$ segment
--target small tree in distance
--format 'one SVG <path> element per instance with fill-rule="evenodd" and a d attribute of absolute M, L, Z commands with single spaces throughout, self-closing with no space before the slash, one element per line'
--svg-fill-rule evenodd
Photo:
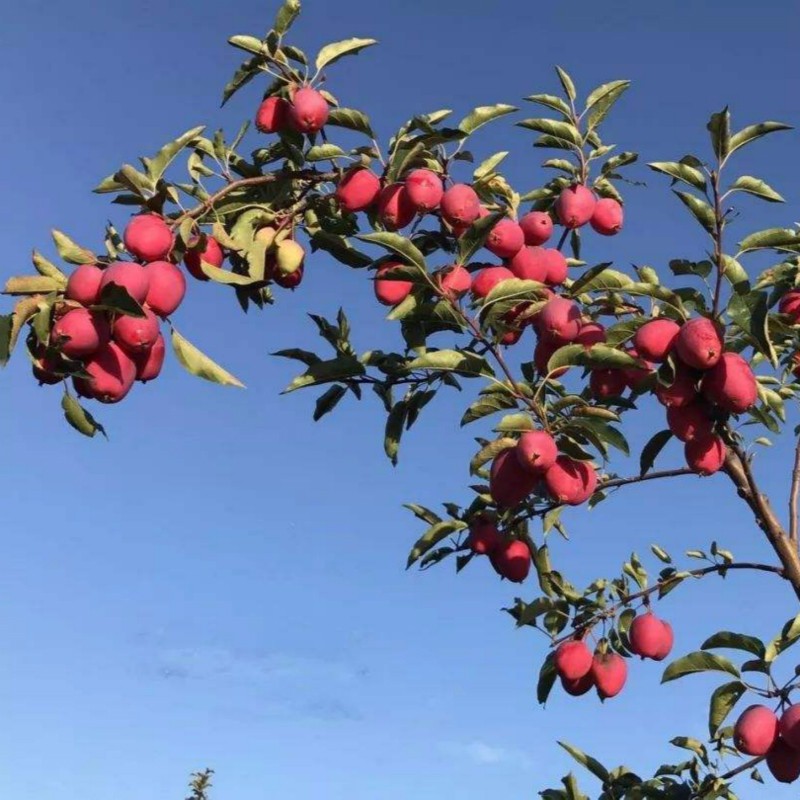
<path fill-rule="evenodd" d="M 568 73 L 557 67 L 560 93 L 525 97 L 542 115 L 515 122 L 533 134 L 535 147 L 555 151 L 542 165 L 556 176 L 521 193 L 502 176 L 505 151 L 479 158 L 466 147 L 476 130 L 519 110 L 504 104 L 478 107 L 455 125 L 447 109 L 413 116 L 382 146 L 364 112 L 342 104 L 328 88 L 328 70 L 336 61 L 376 44 L 372 39 L 350 39 L 324 46 L 313 61 L 285 39 L 300 10 L 300 0 L 285 0 L 266 37 L 233 36 L 229 43 L 249 54 L 224 90 L 224 102 L 257 77 L 268 81 L 255 115 L 258 145 L 247 157 L 241 153 L 248 123 L 233 138 L 194 127 L 136 167 L 127 163 L 96 188 L 135 212 L 122 233 L 107 225 L 100 255 L 53 231 L 56 251 L 71 273 L 34 251 L 35 274 L 9 278 L 4 293 L 18 298 L 12 313 L 0 319 L 0 358 L 5 363 L 21 339 L 39 383 L 61 387 L 64 416 L 83 435 L 105 431 L 81 399 L 109 404 L 121 402 L 137 383 L 157 379 L 165 359 L 165 325 L 177 360 L 192 374 L 224 385 L 243 385 L 175 330 L 171 317 L 183 301 L 188 277 L 226 286 L 244 311 L 272 305 L 284 290 L 300 290 L 309 255 L 322 250 L 346 267 L 362 270 L 403 340 L 397 352 L 355 350 L 344 310 L 334 320 L 311 314 L 327 352 L 287 349 L 275 354 L 303 365 L 285 391 L 323 386 L 313 414 L 317 421 L 350 395 L 374 394 L 386 415 L 384 451 L 396 464 L 401 438 L 439 391 L 474 386 L 461 423 L 484 425 L 469 469 L 474 481 L 460 502 L 444 502 L 442 513 L 413 503 L 407 507 L 425 527 L 410 551 L 408 565 L 488 566 L 509 582 L 537 584 L 533 598 L 516 600 L 507 610 L 517 625 L 541 630 L 549 639 L 538 681 L 538 700 L 543 704 L 556 685 L 572 696 L 595 692 L 604 701 L 622 692 L 634 656 L 665 662 L 671 655 L 674 633 L 656 605 L 686 580 L 756 571 L 771 574 L 800 597 L 799 533 L 800 443 L 791 475 L 789 520 L 784 524 L 759 486 L 754 463 L 757 449 L 784 431 L 785 405 L 800 393 L 800 230 L 783 226 L 738 235 L 735 244 L 730 231 L 742 194 L 780 204 L 779 192 L 739 169 L 749 144 L 790 126 L 770 121 L 732 131 L 728 108 L 710 117 L 710 154 L 647 164 L 670 181 L 673 192 L 707 236 L 707 252 L 669 262 L 669 276 L 647 265 L 623 273 L 602 259 L 603 240 L 624 228 L 623 170 L 638 161 L 636 153 L 603 142 L 601 125 L 630 83 L 622 79 L 600 85 L 581 101 Z M 708 739 L 673 738 L 684 758 L 646 778 L 625 767 L 607 768 L 569 743 L 560 745 L 600 783 L 599 798 L 734 798 L 733 782 L 741 774 L 788 783 L 800 778 L 800 705 L 794 705 L 798 671 L 779 658 L 800 639 L 800 616 L 777 622 L 770 642 L 736 631 L 720 631 L 665 666 L 663 683 L 708 670 L 720 673 L 722 682 L 709 698 Z M 617 574 L 577 587 L 551 561 L 547 538 L 566 533 L 564 513 L 570 506 L 594 506 L 629 485 L 690 475 L 728 481 L 775 553 L 772 563 L 741 562 L 715 542 L 678 558 L 652 545 L 649 566 L 634 552 Z M 630 455 L 623 425 L 651 395 L 662 405 L 634 476 L 614 472 L 612 454 Z M 540 795 L 549 800 L 585 798 L 573 774 Z M 654 468 L 665 445 L 674 437 L 684 444 L 684 463 Z M 192 797 L 206 798 L 211 772 L 193 775 Z M 750 255 L 770 254 L 773 264 L 758 275 L 748 265 Z"/>

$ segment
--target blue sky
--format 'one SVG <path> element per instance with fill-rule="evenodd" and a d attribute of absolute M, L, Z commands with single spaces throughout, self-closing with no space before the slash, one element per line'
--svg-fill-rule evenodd
<path fill-rule="evenodd" d="M 281 347 L 318 344 L 304 311 L 332 314 L 345 305 L 360 349 L 397 343 L 397 332 L 383 324 L 365 277 L 318 256 L 309 264 L 303 289 L 261 315 L 244 316 L 222 287 L 192 285 L 177 327 L 248 383 L 246 393 L 203 384 L 170 362 L 162 379 L 134 392 L 122 406 L 97 411 L 111 433 L 111 442 L 82 440 L 61 421 L 57 393 L 36 387 L 20 357 L 1 376 L 5 465 L 0 667 L 0 794 L 42 800 L 178 800 L 190 770 L 213 766 L 220 800 L 349 798 L 529 797 L 573 767 L 553 742 L 565 738 L 611 764 L 624 763 L 645 770 L 679 755 L 664 743 L 674 735 L 704 735 L 707 692 L 714 682 L 700 679 L 658 688 L 659 667 L 634 663 L 627 692 L 610 704 L 555 694 L 545 712 L 535 702 L 534 686 L 546 640 L 534 632 L 515 631 L 501 609 L 518 593 L 479 562 L 457 578 L 448 567 L 423 574 L 403 572 L 406 552 L 420 529 L 400 504 L 465 499 L 473 432 L 458 430 L 462 398 L 447 395 L 430 406 L 392 469 L 381 452 L 382 422 L 377 408 L 347 404 L 319 425 L 311 424 L 314 395 L 278 397 L 293 368 L 267 355 Z M 459 111 L 557 89 L 552 64 L 566 66 L 584 93 L 600 82 L 628 77 L 634 81 L 603 137 L 654 161 L 705 151 L 707 116 L 730 102 L 736 126 L 772 118 L 797 124 L 794 2 L 708 2 L 688 4 L 621 2 L 560 4 L 343 0 L 335 4 L 309 1 L 294 38 L 308 51 L 352 35 L 378 37 L 382 47 L 330 70 L 330 87 L 344 103 L 368 110 L 383 139 L 411 114 L 449 106 Z M 200 122 L 235 130 L 259 102 L 260 87 L 251 86 L 220 112 L 219 93 L 239 59 L 224 39 L 233 33 L 260 33 L 272 18 L 274 4 L 249 0 L 228 4 L 191 0 L 56 4 L 35 0 L 6 9 L 0 40 L 0 134 L 5 154 L 0 209 L 5 224 L 4 274 L 26 272 L 32 246 L 46 249 L 53 225 L 94 247 L 107 217 L 123 225 L 125 212 L 88 192 L 101 177 Z M 658 541 L 674 553 L 718 539 L 742 558 L 771 558 L 723 477 L 633 488 L 593 512 L 567 513 L 571 543 L 554 542 L 554 559 L 578 582 L 614 572 L 625 556 Z M 790 592 L 767 578 L 734 576 L 671 594 L 660 612 L 676 624 L 676 652 L 688 652 L 720 626 L 768 636 L 795 611 Z M 649 186 L 628 189 L 628 228 L 613 242 L 590 240 L 586 258 L 665 267 L 670 258 L 699 256 L 703 243 L 665 183 L 640 167 L 630 174 Z M 790 200 L 785 208 L 745 202 L 737 234 L 797 220 L 797 135 L 788 133 L 748 150 L 740 170 L 764 178 Z M 529 134 L 501 123 L 475 137 L 477 154 L 513 149 L 509 178 L 526 189 L 544 180 Z M 759 469 L 782 510 L 788 490 L 790 442 L 759 453 Z M 660 410 L 646 403 L 629 435 L 639 447 L 661 423 Z M 791 788 L 742 788 L 747 797 L 789 797 Z M 662 464 L 679 464 L 681 452 L 671 444 Z"/>

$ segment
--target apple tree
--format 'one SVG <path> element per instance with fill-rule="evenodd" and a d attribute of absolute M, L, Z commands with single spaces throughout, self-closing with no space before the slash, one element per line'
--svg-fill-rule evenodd
<path fill-rule="evenodd" d="M 335 82 L 335 63 L 375 45 L 372 39 L 354 38 L 326 45 L 312 59 L 287 39 L 300 10 L 300 0 L 285 0 L 266 36 L 237 35 L 228 40 L 247 57 L 224 89 L 223 102 L 253 83 L 263 97 L 254 107 L 255 132 L 246 123 L 233 135 L 192 128 L 137 165 L 126 163 L 95 188 L 131 212 L 120 227 L 106 226 L 92 250 L 53 230 L 57 261 L 33 250 L 34 274 L 10 277 L 4 288 L 16 304 L 0 321 L 0 358 L 5 363 L 16 348 L 29 356 L 35 380 L 58 389 L 67 422 L 88 438 L 105 433 L 94 405 L 121 403 L 138 382 L 156 380 L 164 364 L 167 337 L 180 364 L 197 377 L 235 387 L 243 384 L 179 333 L 171 320 L 191 281 L 212 281 L 244 310 L 267 310 L 286 291 L 301 291 L 304 273 L 319 252 L 364 275 L 364 288 L 388 309 L 387 322 L 397 330 L 397 350 L 356 350 L 344 309 L 331 319 L 310 315 L 324 343 L 319 353 L 290 348 L 275 354 L 298 365 L 287 391 L 317 390 L 314 420 L 329 414 L 348 396 L 372 404 L 385 418 L 384 450 L 396 464 L 402 438 L 439 392 L 463 391 L 463 426 L 480 431 L 462 496 L 444 501 L 440 512 L 409 502 L 419 525 L 407 566 L 493 569 L 500 578 L 525 587 L 506 610 L 517 626 L 545 634 L 537 692 L 543 704 L 553 690 L 610 700 L 621 692 L 637 657 L 665 662 L 664 683 L 702 672 L 718 672 L 721 682 L 709 699 L 708 730 L 670 740 L 683 753 L 649 777 L 626 767 L 606 767 L 571 744 L 560 743 L 588 773 L 541 792 L 547 800 L 578 800 L 588 779 L 597 798 L 732 798 L 737 777 L 792 783 L 800 777 L 800 678 L 788 652 L 800 638 L 800 617 L 774 620 L 775 636 L 768 642 L 735 630 L 720 631 L 677 658 L 663 600 L 687 581 L 758 571 L 772 574 L 800 599 L 799 536 L 800 444 L 791 474 L 789 519 L 782 519 L 758 484 L 757 451 L 785 432 L 786 409 L 800 393 L 800 229 L 784 225 L 751 232 L 739 204 L 745 196 L 778 205 L 782 195 L 745 169 L 751 145 L 790 126 L 772 121 L 737 128 L 726 108 L 709 119 L 709 151 L 647 163 L 708 239 L 703 253 L 676 255 L 665 270 L 643 265 L 622 271 L 603 258 L 605 237 L 624 235 L 624 187 L 637 153 L 603 141 L 603 123 L 630 82 L 616 79 L 580 96 L 567 71 L 556 67 L 557 83 L 525 98 L 526 112 L 505 104 L 478 107 L 459 121 L 447 110 L 420 112 L 379 143 L 366 113 L 340 100 L 348 90 Z M 553 564 L 548 539 L 566 534 L 570 507 L 594 507 L 633 484 L 686 477 L 727 482 L 775 554 L 768 563 L 743 562 L 715 543 L 679 556 L 657 546 L 625 558 L 618 572 L 579 586 L 568 579 L 569 563 Z M 506 152 L 476 154 L 470 137 L 482 126 L 512 120 L 545 152 L 541 184 L 516 188 L 502 174 Z M 615 471 L 615 460 L 631 455 L 624 427 L 651 395 L 664 409 L 647 422 L 654 434 L 639 455 L 636 474 Z M 684 444 L 682 463 L 663 463 L 662 449 L 673 438 Z M 196 776 L 195 796 L 205 797 L 211 773 Z M 772 264 L 760 273 L 751 266 L 754 253 Z"/>

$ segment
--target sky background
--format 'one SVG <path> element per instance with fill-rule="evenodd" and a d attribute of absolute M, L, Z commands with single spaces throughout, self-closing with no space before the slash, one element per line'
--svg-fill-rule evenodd
<path fill-rule="evenodd" d="M 295 367 L 268 354 L 286 346 L 318 347 L 306 310 L 331 316 L 344 304 L 360 350 L 398 344 L 400 334 L 382 320 L 365 276 L 319 256 L 310 260 L 301 292 L 281 294 L 277 307 L 245 316 L 225 288 L 194 284 L 175 320 L 182 332 L 248 383 L 244 392 L 203 384 L 170 360 L 160 381 L 136 389 L 122 406 L 97 409 L 112 441 L 82 439 L 62 422 L 58 389 L 37 388 L 21 352 L 0 377 L 4 492 L 0 676 L 0 795 L 53 800 L 180 800 L 190 771 L 213 766 L 218 800 L 361 800 L 523 798 L 557 782 L 573 765 L 554 742 L 564 738 L 611 765 L 625 763 L 644 772 L 681 755 L 665 743 L 674 735 L 704 736 L 708 692 L 722 680 L 697 678 L 659 688 L 660 666 L 633 662 L 626 693 L 603 707 L 593 695 L 573 700 L 555 691 L 545 711 L 535 704 L 535 683 L 547 640 L 531 629 L 517 631 L 500 608 L 538 591 L 500 582 L 484 561 L 455 576 L 451 564 L 424 574 L 403 571 L 406 554 L 421 528 L 400 504 L 466 500 L 473 431 L 457 427 L 466 396 L 445 395 L 429 406 L 392 469 L 382 452 L 382 416 L 375 402 L 348 402 L 318 425 L 311 422 L 315 393 L 279 397 Z M 312 54 L 323 44 L 350 36 L 375 36 L 382 46 L 330 69 L 329 87 L 344 104 L 368 111 L 383 140 L 410 115 L 449 106 L 463 115 L 475 106 L 558 90 L 552 65 L 567 67 L 584 95 L 598 83 L 625 77 L 635 81 L 605 128 L 604 139 L 641 153 L 643 162 L 706 152 L 708 116 L 729 102 L 736 128 L 769 118 L 797 124 L 796 4 L 791 0 L 684 3 L 556 3 L 394 0 L 309 1 L 290 39 Z M 220 112 L 220 91 L 241 58 L 224 40 L 233 33 L 263 33 L 277 5 L 269 2 L 31 0 L 5 8 L 0 37 L 0 138 L 3 150 L 4 275 L 27 273 L 32 246 L 53 255 L 47 231 L 55 226 L 97 249 L 106 218 L 123 226 L 128 212 L 88 192 L 102 177 L 201 122 L 234 131 L 258 104 L 263 85 L 253 84 Z M 658 542 L 675 554 L 717 539 L 741 558 L 772 558 L 722 476 L 634 487 L 594 510 L 566 513 L 572 542 L 553 541 L 555 563 L 578 584 L 616 572 L 627 554 Z M 768 578 L 738 575 L 673 592 L 659 611 L 676 625 L 676 654 L 692 651 L 713 631 L 724 627 L 770 637 L 797 609 L 789 591 Z M 703 239 L 664 181 L 640 166 L 629 173 L 648 187 L 626 187 L 628 227 L 615 241 L 587 239 L 586 260 L 665 266 L 670 258 L 702 258 Z M 797 220 L 799 174 L 796 132 L 753 145 L 737 162 L 742 173 L 760 176 L 788 198 L 784 208 L 743 200 L 736 235 Z M 524 191 L 545 180 L 529 133 L 501 122 L 482 131 L 472 146 L 478 157 L 511 148 L 508 177 Z M 758 468 L 780 511 L 786 507 L 791 442 L 758 453 Z M 635 450 L 662 426 L 661 410 L 647 402 L 628 431 Z M 742 786 L 747 798 L 793 797 L 793 788 Z M 679 466 L 682 453 L 673 442 L 659 463 Z"/>

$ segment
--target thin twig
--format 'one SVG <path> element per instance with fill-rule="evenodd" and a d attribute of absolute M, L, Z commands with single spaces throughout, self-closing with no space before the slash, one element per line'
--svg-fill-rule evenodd
<path fill-rule="evenodd" d="M 722 775 L 718 776 L 718 780 L 729 781 L 744 772 L 751 770 L 764 760 L 765 756 L 760 756 L 750 760 Z M 692 796 L 698 800 L 708 795 L 710 791 L 715 791 L 716 782 L 708 788 L 692 795 Z"/>
<path fill-rule="evenodd" d="M 614 479 L 598 484 L 598 490 L 615 488 L 627 485 L 639 483 L 657 479 L 697 474 L 689 468 L 678 468 L 678 469 L 647 473 L 643 475 L 627 478 Z"/>

